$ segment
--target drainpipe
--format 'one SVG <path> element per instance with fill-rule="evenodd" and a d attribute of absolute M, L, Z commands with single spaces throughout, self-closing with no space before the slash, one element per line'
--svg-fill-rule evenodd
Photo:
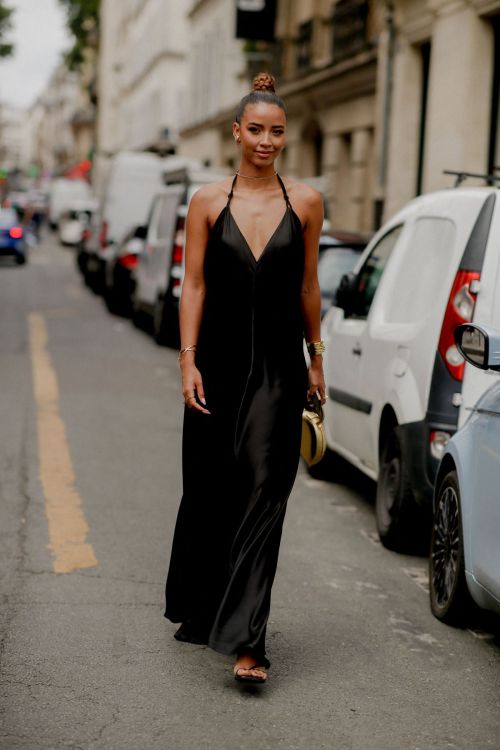
<path fill-rule="evenodd" d="M 378 173 L 379 197 L 375 205 L 375 228 L 379 227 L 382 222 L 386 185 L 390 129 L 390 121 L 392 101 L 393 77 L 396 33 L 394 18 L 394 0 L 386 0 L 385 7 L 385 19 L 387 34 L 387 51 L 385 65 L 385 73 L 383 99 L 383 105 L 381 129 L 380 151 Z"/>

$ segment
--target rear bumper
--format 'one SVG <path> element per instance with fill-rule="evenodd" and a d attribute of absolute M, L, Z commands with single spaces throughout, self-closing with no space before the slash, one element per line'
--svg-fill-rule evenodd
<path fill-rule="evenodd" d="M 456 425 L 434 422 L 426 419 L 421 421 L 399 425 L 398 430 L 402 454 L 402 462 L 406 472 L 406 478 L 412 489 L 415 501 L 419 506 L 428 508 L 432 507 L 434 485 L 440 461 L 432 456 L 430 450 L 430 433 L 434 431 L 444 431 L 452 435 L 456 432 Z"/>
<path fill-rule="evenodd" d="M 26 248 L 24 244 L 19 244 L 10 244 L 0 245 L 0 256 L 24 256 L 26 253 Z"/>

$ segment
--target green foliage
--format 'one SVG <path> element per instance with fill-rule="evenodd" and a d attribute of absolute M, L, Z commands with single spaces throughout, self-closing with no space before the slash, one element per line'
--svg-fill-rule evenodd
<path fill-rule="evenodd" d="M 74 44 L 71 50 L 66 54 L 66 62 L 69 68 L 73 70 L 78 68 L 82 63 L 84 59 L 84 48 L 90 46 L 95 46 L 97 42 L 100 0 L 59 0 L 60 4 L 66 8 L 67 24 L 74 37 Z"/>
<path fill-rule="evenodd" d="M 12 55 L 13 51 L 13 45 L 10 43 L 2 41 L 5 33 L 10 30 L 12 23 L 11 16 L 13 12 L 12 8 L 8 7 L 0 0 L 0 58 Z"/>

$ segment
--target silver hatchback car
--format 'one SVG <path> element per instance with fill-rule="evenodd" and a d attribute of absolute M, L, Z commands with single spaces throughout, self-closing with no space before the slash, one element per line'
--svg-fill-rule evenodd
<path fill-rule="evenodd" d="M 440 465 L 435 486 L 434 511 L 430 556 L 430 599 L 432 612 L 439 619 L 449 624 L 459 625 L 465 624 L 474 606 L 495 611 L 500 614 L 500 378 L 484 394 L 475 405 L 467 422 L 448 443 Z M 500 331 L 484 326 L 465 324 L 456 328 L 455 339 L 462 356 L 476 367 L 500 372 Z"/>

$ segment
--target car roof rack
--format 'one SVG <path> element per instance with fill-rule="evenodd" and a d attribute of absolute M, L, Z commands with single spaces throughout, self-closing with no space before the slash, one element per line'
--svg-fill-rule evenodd
<path fill-rule="evenodd" d="M 468 177 L 472 178 L 483 179 L 486 183 L 491 185 L 497 182 L 500 182 L 500 175 L 475 173 L 464 171 L 447 170 L 443 170 L 443 174 L 455 176 L 455 180 L 454 187 L 459 187 Z M 500 170 L 500 168 L 496 167 L 495 166 L 494 170 Z"/>

